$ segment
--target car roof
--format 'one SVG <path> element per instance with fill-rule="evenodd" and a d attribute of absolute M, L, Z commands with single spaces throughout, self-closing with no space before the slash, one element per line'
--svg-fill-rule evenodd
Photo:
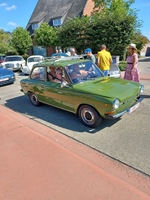
<path fill-rule="evenodd" d="M 33 56 L 29 56 L 28 58 L 37 57 L 42 57 L 43 59 L 43 56 L 41 55 L 31 55 Z"/>
<path fill-rule="evenodd" d="M 40 63 L 34 64 L 34 67 L 38 67 L 37 66 L 41 67 L 54 66 L 59 67 L 57 66 L 64 68 L 64 67 L 79 63 L 88 62 L 90 61 L 91 62 L 90 60 L 81 59 L 65 58 L 61 58 L 59 59 L 52 59 L 46 60 Z"/>

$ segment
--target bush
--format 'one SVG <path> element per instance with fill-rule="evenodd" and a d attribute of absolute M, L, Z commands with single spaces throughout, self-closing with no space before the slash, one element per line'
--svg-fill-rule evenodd
<path fill-rule="evenodd" d="M 125 71 L 127 63 L 126 61 L 120 61 L 119 63 L 119 67 L 121 71 Z"/>

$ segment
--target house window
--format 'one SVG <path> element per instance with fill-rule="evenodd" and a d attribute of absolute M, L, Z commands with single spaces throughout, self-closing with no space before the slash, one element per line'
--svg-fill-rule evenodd
<path fill-rule="evenodd" d="M 56 18 L 58 19 L 53 19 L 53 26 L 61 26 L 62 22 L 61 24 L 61 18 Z"/>
<path fill-rule="evenodd" d="M 36 23 L 34 24 L 32 24 L 32 30 L 34 30 L 38 28 L 40 26 Z"/>

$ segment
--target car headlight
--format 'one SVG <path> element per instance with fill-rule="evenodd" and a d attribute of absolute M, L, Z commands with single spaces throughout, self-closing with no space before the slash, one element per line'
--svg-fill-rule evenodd
<path fill-rule="evenodd" d="M 113 105 L 112 105 L 114 109 L 117 109 L 119 107 L 120 103 L 118 99 L 116 99 L 113 101 Z"/>
<path fill-rule="evenodd" d="M 143 93 L 144 91 L 144 86 L 142 85 L 140 85 L 140 93 Z"/>

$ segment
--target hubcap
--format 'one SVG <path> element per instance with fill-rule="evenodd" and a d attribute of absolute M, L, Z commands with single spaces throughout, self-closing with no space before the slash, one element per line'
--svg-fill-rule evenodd
<path fill-rule="evenodd" d="M 95 121 L 95 117 L 93 113 L 94 112 L 89 111 L 91 110 L 83 109 L 81 113 L 81 117 L 84 122 L 89 125 L 92 125 Z"/>

